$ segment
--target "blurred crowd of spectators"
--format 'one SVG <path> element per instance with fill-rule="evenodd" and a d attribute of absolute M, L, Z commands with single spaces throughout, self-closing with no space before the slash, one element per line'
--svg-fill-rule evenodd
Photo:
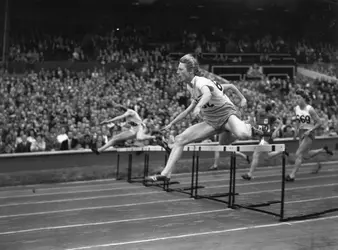
<path fill-rule="evenodd" d="M 241 63 L 241 56 L 235 56 L 229 57 L 218 52 L 233 53 L 257 53 L 261 54 L 260 58 L 258 63 L 264 63 L 273 64 L 270 59 L 269 53 L 289 53 L 296 59 L 298 64 L 304 65 L 307 68 L 329 76 L 337 78 L 338 47 L 325 43 L 312 44 L 305 40 L 294 42 L 286 41 L 280 36 L 274 37 L 267 35 L 261 38 L 245 36 L 243 37 L 237 37 L 231 34 L 224 35 L 221 30 L 213 31 L 217 39 L 214 38 L 209 40 L 204 35 L 186 31 L 182 35 L 182 40 L 179 47 L 163 43 L 149 47 L 146 42 L 145 32 L 141 33 L 134 31 L 125 32 L 113 30 L 105 35 L 97 35 L 87 36 L 81 40 L 74 40 L 65 37 L 49 35 L 33 36 L 29 38 L 13 39 L 9 51 L 9 57 L 10 61 L 19 62 L 25 62 L 30 64 L 51 60 L 91 61 L 94 60 L 100 62 L 101 65 L 112 63 L 130 63 L 134 64 L 141 63 L 151 64 L 155 62 L 164 62 L 169 61 L 169 57 L 170 51 L 176 50 L 189 52 L 193 51 L 198 55 L 202 55 L 202 53 L 220 53 L 212 59 L 215 64 L 234 63 Z"/>
<path fill-rule="evenodd" d="M 111 108 L 111 100 L 137 110 L 142 117 L 150 130 L 157 128 L 164 122 L 168 122 L 168 118 L 176 115 L 184 109 L 187 101 L 185 95 L 182 91 L 182 87 L 175 84 L 175 74 L 171 67 L 164 63 L 151 64 L 143 70 L 142 74 L 127 71 L 122 68 L 118 70 L 104 73 L 100 70 L 92 72 L 81 72 L 77 73 L 59 69 L 51 72 L 42 70 L 38 73 L 31 73 L 24 77 L 3 76 L 0 82 L 0 118 L 1 152 L 4 153 L 50 150 L 90 148 L 93 142 L 100 145 L 106 142 L 108 138 L 119 132 L 124 125 L 123 123 L 113 127 L 99 126 L 100 121 L 117 115 L 117 110 Z M 72 142 L 66 145 L 61 145 L 66 138 L 70 138 Z M 186 125 L 176 127 L 181 132 Z M 20 143 L 26 144 L 23 148 Z M 27 147 L 26 140 L 30 143 Z"/>
<path fill-rule="evenodd" d="M 68 60 L 77 61 L 91 61 L 96 60 L 102 63 L 119 62 L 125 62 L 127 61 L 136 62 L 148 53 L 147 45 L 144 40 L 145 35 L 137 30 L 126 29 L 122 31 L 114 29 L 104 34 L 87 34 L 80 38 L 76 39 L 61 35 L 31 33 L 30 36 L 19 36 L 12 37 L 9 49 L 9 61 L 17 61 L 30 63 L 48 61 Z M 165 45 L 159 49 L 165 50 Z"/>
<path fill-rule="evenodd" d="M 246 95 L 248 98 L 248 107 L 245 111 L 246 117 L 249 120 L 255 117 L 254 115 L 256 111 L 266 103 L 270 103 L 276 107 L 273 111 L 275 115 L 283 119 L 283 123 L 284 125 L 280 137 L 294 137 L 294 123 L 296 119 L 293 108 L 297 105 L 293 94 L 297 88 L 302 88 L 306 90 L 311 97 L 311 104 L 315 109 L 321 119 L 323 126 L 316 131 L 316 135 L 323 135 L 328 136 L 337 135 L 338 131 L 338 102 L 337 98 L 338 94 L 338 87 L 337 82 L 331 82 L 324 79 L 318 79 L 314 80 L 298 74 L 292 82 L 288 80 L 274 78 L 270 80 L 264 80 L 255 82 L 241 81 L 234 83 L 242 88 L 243 93 L 254 92 Z"/>
<path fill-rule="evenodd" d="M 137 30 L 118 30 L 114 29 L 104 34 L 85 35 L 80 39 L 73 39 L 59 35 L 43 34 L 39 35 L 33 34 L 29 37 L 12 37 L 9 49 L 9 60 L 32 63 L 36 62 L 64 60 L 83 61 L 97 60 L 103 63 L 127 61 L 136 62 L 142 59 L 149 49 L 146 32 L 140 32 Z M 175 43 L 167 44 L 163 43 L 157 50 L 167 51 L 171 50 L 187 52 L 193 51 L 197 54 L 204 53 L 258 53 L 262 54 L 275 53 L 289 53 L 296 57 L 298 62 L 306 63 L 338 61 L 338 47 L 328 43 L 314 43 L 304 39 L 297 41 L 285 39 L 281 36 L 273 36 L 269 34 L 262 36 L 237 36 L 232 33 L 226 33 L 221 29 L 217 29 L 206 33 L 196 33 L 185 29 L 181 35 L 181 40 Z"/>
<path fill-rule="evenodd" d="M 128 127 L 123 121 L 117 123 L 112 126 L 99 126 L 100 122 L 108 118 L 120 114 L 118 110 L 111 107 L 111 100 L 136 110 L 144 120 L 150 133 L 164 126 L 187 107 L 189 103 L 189 97 L 184 87 L 178 84 L 175 73 L 175 66 L 164 61 L 145 65 L 142 71 L 128 71 L 123 68 L 109 72 L 104 72 L 100 69 L 92 72 L 71 72 L 67 70 L 62 70 L 33 72 L 24 76 L 1 76 L 0 87 L 0 153 L 81 149 L 89 149 L 93 145 L 100 146 L 107 142 L 110 138 Z M 273 103 L 276 107 L 277 115 L 283 119 L 284 127 L 280 137 L 293 137 L 293 131 L 292 124 L 295 118 L 292 109 L 295 105 L 293 95 L 294 89 L 300 86 L 307 89 L 312 96 L 313 104 L 324 123 L 323 128 L 317 131 L 317 135 L 334 135 L 338 130 L 338 116 L 337 104 L 338 88 L 337 84 L 325 82 L 319 79 L 315 81 L 297 75 L 295 82 L 279 79 L 247 81 L 240 81 L 232 82 L 241 90 L 248 100 L 248 107 L 242 111 L 243 119 L 251 121 L 255 116 L 255 111 L 267 103 Z M 174 126 L 166 136 L 171 144 L 176 135 L 195 122 L 188 118 Z M 229 93 L 230 98 L 237 104 L 238 98 Z M 129 141 L 122 146 L 129 145 L 133 141 Z"/>

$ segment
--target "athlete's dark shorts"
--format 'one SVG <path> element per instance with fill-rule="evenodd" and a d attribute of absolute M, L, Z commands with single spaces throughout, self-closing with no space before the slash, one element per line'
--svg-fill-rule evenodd
<path fill-rule="evenodd" d="M 307 130 L 308 132 L 308 129 L 300 129 L 299 132 L 299 140 L 301 141 L 303 140 L 305 136 L 304 134 Z M 310 139 L 315 140 L 315 133 L 313 130 L 308 136 Z"/>
<path fill-rule="evenodd" d="M 224 125 L 227 123 L 230 116 L 235 115 L 238 117 L 239 117 L 238 112 L 234 105 L 230 103 L 226 103 L 221 107 L 215 113 L 211 114 L 203 114 L 203 120 L 209 125 L 213 127 L 216 131 L 220 131 L 220 132 L 224 130 Z"/>

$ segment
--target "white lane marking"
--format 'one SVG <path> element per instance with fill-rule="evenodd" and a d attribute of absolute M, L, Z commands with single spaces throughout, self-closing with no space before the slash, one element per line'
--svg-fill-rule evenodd
<path fill-rule="evenodd" d="M 0 235 L 5 235 L 23 233 L 27 233 L 37 231 L 50 230 L 63 229 L 72 228 L 83 227 L 92 226 L 105 225 L 119 223 L 125 222 L 142 221 L 158 219 L 162 219 L 179 217 L 197 215 L 203 214 L 214 213 L 223 212 L 232 209 L 219 209 L 215 210 L 209 210 L 205 211 L 195 212 L 176 214 L 157 216 L 151 217 L 147 217 L 130 219 L 118 220 L 99 222 L 91 223 L 77 224 L 60 226 L 48 227 L 35 228 L 29 229 L 12 231 L 4 232 L 0 232 Z"/>
<path fill-rule="evenodd" d="M 187 234 L 181 234 L 172 236 L 152 238 L 148 239 L 132 241 L 114 242 L 106 244 L 86 246 L 66 249 L 67 250 L 81 250 L 99 248 L 108 247 L 112 247 L 125 245 L 138 244 L 168 240 L 178 239 L 182 239 L 200 236 L 209 236 L 219 234 L 224 234 L 234 232 L 244 231 L 248 230 L 257 229 L 277 227 L 286 226 L 291 226 L 297 224 L 316 222 L 320 221 L 336 219 L 338 218 L 338 216 L 331 216 L 329 217 L 319 218 L 300 221 L 288 222 L 275 223 L 260 225 L 256 225 L 229 229 L 216 231 L 211 231 L 195 233 Z"/>
<path fill-rule="evenodd" d="M 76 211 L 95 210 L 100 209 L 113 208 L 128 207 L 145 205 L 163 203 L 175 202 L 186 201 L 190 201 L 193 199 L 191 198 L 182 198 L 180 199 L 171 199 L 167 200 L 153 201 L 137 203 L 132 203 L 116 205 L 99 206 L 89 207 L 84 207 L 71 209 L 57 210 L 48 211 L 31 213 L 17 214 L 8 215 L 0 216 L 0 219 L 5 219 L 15 217 L 29 216 L 38 215 L 52 214 L 59 213 L 75 212 Z"/>
<path fill-rule="evenodd" d="M 112 178 L 108 179 L 105 179 L 85 181 L 79 181 L 60 183 L 53 184 L 59 187 L 46 187 L 52 184 L 33 185 L 18 186 L 14 187 L 0 187 L 0 193 L 3 192 L 16 191 L 21 192 L 26 190 L 30 190 L 34 188 L 41 190 L 63 190 L 69 188 L 78 188 L 94 186 L 96 187 L 112 185 L 123 188 L 125 187 L 123 186 L 129 183 L 121 183 Z M 213 174 L 222 173 L 229 173 L 229 170 L 219 170 L 215 171 L 207 171 L 199 172 L 199 175 L 209 176 L 213 176 Z M 270 172 L 276 170 L 280 170 L 282 166 L 269 166 L 259 169 L 259 173 L 266 172 Z M 313 166 L 318 164 L 316 163 L 303 163 L 300 171 L 308 167 Z M 181 177 L 190 176 L 190 173 L 179 173 L 171 175 L 174 177 Z M 333 165 L 338 163 L 338 161 L 328 161 L 320 163 L 323 165 Z M 92 183 L 102 183 L 105 182 L 111 182 L 107 184 L 89 185 Z M 239 169 L 237 172 L 247 171 L 247 169 Z M 287 168 L 291 168 L 288 165 Z M 264 178 L 264 175 L 260 176 Z M 17 188 L 23 188 L 21 189 L 15 189 Z M 7 198 L 5 197 L 0 197 L 0 198 Z M 332 169 L 333 171 L 337 169 Z"/>
<path fill-rule="evenodd" d="M 130 193 L 124 194 L 108 195 L 98 196 L 94 196 L 78 198 L 61 199 L 57 200 L 48 200 L 31 202 L 13 203 L 4 204 L 0 205 L 0 207 L 17 206 L 25 205 L 42 204 L 68 202 L 85 200 L 98 199 L 106 198 L 121 197 L 133 196 L 142 195 L 155 194 L 159 193 L 163 193 L 163 191 L 154 191 L 152 192 Z M 286 191 L 291 190 L 304 189 L 311 188 L 324 187 L 328 187 L 338 185 L 338 183 L 332 183 L 330 184 L 324 184 L 308 186 L 290 188 L 286 188 Z M 264 193 L 271 192 L 279 192 L 282 190 L 280 189 L 271 189 L 269 190 L 265 190 L 253 192 L 241 193 L 241 195 L 250 194 Z M 209 186 L 207 186 L 203 189 L 213 189 L 217 188 L 228 187 L 228 183 L 227 185 Z M 256 182 L 252 182 L 251 183 L 239 184 L 235 187 L 240 186 L 254 185 L 258 183 Z M 317 177 L 311 177 L 309 178 L 302 178 L 302 180 L 311 179 Z M 261 182 L 258 184 L 263 184 L 266 182 Z M 271 183 L 271 181 L 269 181 L 265 183 Z M 332 177 L 332 175 L 330 176 L 326 176 L 328 177 Z M 281 181 L 275 181 L 276 183 Z"/>
<path fill-rule="evenodd" d="M 26 193 L 30 192 L 30 194 L 20 195 L 16 195 L 4 196 L 0 197 L 0 199 L 17 198 L 33 197 L 44 196 L 56 195 L 71 194 L 92 193 L 108 191 L 121 190 L 129 190 L 138 189 L 141 187 L 139 186 L 130 186 L 130 183 L 128 186 L 122 187 L 116 187 L 97 189 L 91 189 L 77 190 L 58 192 L 43 193 L 39 193 L 39 188 L 37 193 L 32 194 L 32 193 L 31 189 L 25 191 L 28 192 Z M 199 183 L 209 183 L 222 181 L 226 181 L 230 178 L 219 178 L 217 179 L 209 179 L 199 180 L 198 184 Z M 297 180 L 303 180 L 321 178 L 328 178 L 338 176 L 338 175 L 332 175 L 328 176 L 322 176 L 306 178 L 297 178 Z M 254 178 L 255 179 L 259 179 L 267 177 L 276 177 L 276 173 L 272 175 L 260 175 Z M 322 171 L 322 173 L 331 172 L 335 172 L 338 170 L 335 168 L 331 169 L 328 169 L 324 171 Z M 192 182 L 189 181 L 185 182 L 180 182 L 181 185 L 187 185 L 191 183 Z M 238 177 L 237 175 L 236 180 L 240 180 L 242 179 L 239 175 Z M 253 185 L 251 184 L 238 184 L 239 186 L 244 185 Z M 271 181 L 269 182 L 265 182 L 268 183 L 274 183 Z M 107 183 L 105 186 L 108 185 Z"/>

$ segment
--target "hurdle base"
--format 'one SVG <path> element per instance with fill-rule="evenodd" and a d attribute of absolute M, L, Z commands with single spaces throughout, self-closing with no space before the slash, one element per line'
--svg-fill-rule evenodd
<path fill-rule="evenodd" d="M 189 191 L 198 189 L 202 189 L 206 187 L 204 186 L 196 186 L 198 187 L 191 188 L 191 187 L 175 188 L 169 188 L 168 187 L 167 192 L 179 192 L 191 194 L 187 192 L 184 191 Z"/>
<path fill-rule="evenodd" d="M 269 202 L 254 204 L 246 204 L 240 205 L 244 208 L 248 207 L 249 208 L 262 207 L 269 206 L 275 204 L 279 204 L 282 202 L 280 201 L 267 201 Z M 233 204 L 236 205 L 238 204 Z"/>
<path fill-rule="evenodd" d="M 193 188 L 189 187 L 185 187 L 180 189 L 187 191 L 188 190 L 202 189 L 206 187 L 204 186 L 197 186 Z"/>
<path fill-rule="evenodd" d="M 206 196 L 205 197 L 201 195 L 199 195 L 192 198 L 197 199 L 206 199 L 222 203 L 230 205 L 229 204 L 229 202 L 225 200 L 222 200 L 217 198 Z"/>
<path fill-rule="evenodd" d="M 238 204 L 234 204 L 230 207 L 233 209 L 238 209 L 242 208 L 247 209 L 249 210 L 263 213 L 275 216 L 276 217 L 281 218 L 281 215 L 278 213 L 276 213 L 260 209 L 255 207 L 250 206 L 246 207 L 248 206 L 243 206 Z"/>
<path fill-rule="evenodd" d="M 338 212 L 338 208 L 334 208 L 336 209 L 331 209 L 325 210 L 321 212 L 314 213 L 302 215 L 290 217 L 284 218 L 280 220 L 282 222 L 302 220 L 307 220 L 320 217 L 321 215 L 325 215 L 325 214 L 334 212 Z"/>
<path fill-rule="evenodd" d="M 159 187 L 163 188 L 164 186 L 169 185 L 179 184 L 181 183 L 177 181 L 167 182 L 169 183 L 164 183 L 164 180 L 163 183 L 150 183 L 146 181 L 144 182 L 144 186 L 149 187 Z"/>
<path fill-rule="evenodd" d="M 216 194 L 204 195 L 198 195 L 194 198 L 196 199 L 205 198 L 214 198 L 227 197 L 231 195 L 230 193 L 214 193 Z M 233 194 L 236 195 L 240 195 L 237 193 Z"/>

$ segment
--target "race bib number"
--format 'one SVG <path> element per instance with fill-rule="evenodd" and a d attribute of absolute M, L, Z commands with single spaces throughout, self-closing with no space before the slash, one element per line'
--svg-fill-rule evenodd
<path fill-rule="evenodd" d="M 214 104 L 212 104 L 208 102 L 208 103 L 201 107 L 204 109 L 209 108 L 215 107 L 214 106 Z"/>
<path fill-rule="evenodd" d="M 301 123 L 309 123 L 307 124 L 311 123 L 311 117 L 308 115 L 296 115 L 296 120 Z"/>
<path fill-rule="evenodd" d="M 212 80 L 212 81 L 219 90 L 223 92 L 223 88 L 222 85 L 217 82 Z"/>
<path fill-rule="evenodd" d="M 217 88 L 219 90 L 223 92 L 223 88 L 222 85 L 217 82 L 213 80 L 212 81 Z M 202 107 L 203 109 L 210 108 L 214 107 L 215 105 L 209 102 Z"/>

